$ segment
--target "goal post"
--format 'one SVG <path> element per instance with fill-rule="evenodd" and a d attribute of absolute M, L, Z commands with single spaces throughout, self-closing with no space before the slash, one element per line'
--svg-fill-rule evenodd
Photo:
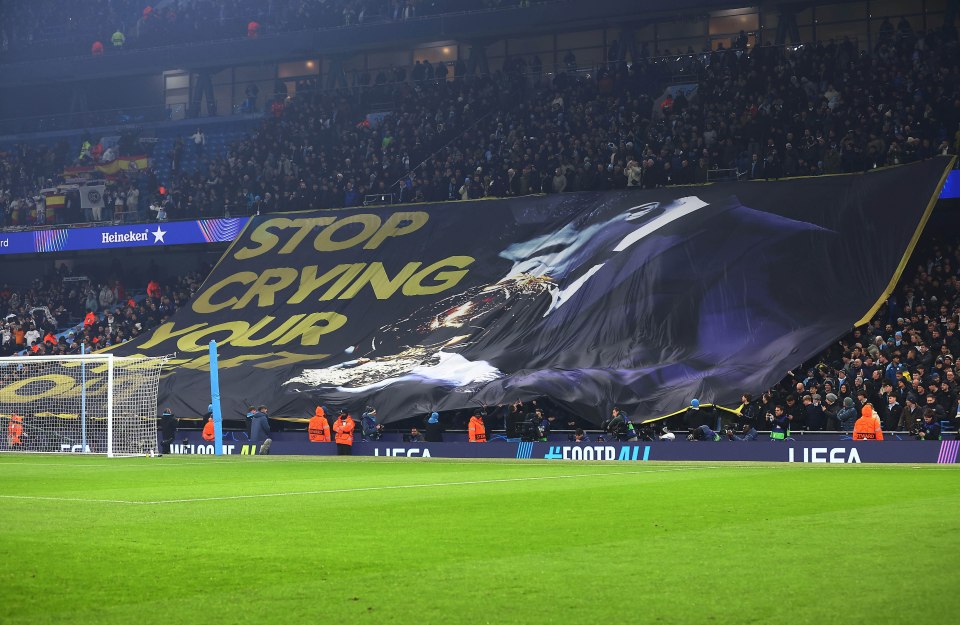
<path fill-rule="evenodd" d="M 161 370 L 168 357 L 123 357 L 109 354 L 0 358 L 0 451 L 47 453 L 62 452 L 104 454 L 108 457 L 146 455 L 157 449 L 157 402 Z"/>

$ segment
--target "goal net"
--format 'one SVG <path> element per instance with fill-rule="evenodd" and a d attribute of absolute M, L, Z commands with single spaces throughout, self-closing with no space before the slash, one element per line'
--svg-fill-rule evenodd
<path fill-rule="evenodd" d="M 79 356 L 52 356 L 0 358 L 0 451 L 89 453 L 116 456 L 147 455 L 157 449 L 157 403 L 160 374 L 167 357 L 135 358 L 120 357 L 110 354 L 94 354 Z"/>

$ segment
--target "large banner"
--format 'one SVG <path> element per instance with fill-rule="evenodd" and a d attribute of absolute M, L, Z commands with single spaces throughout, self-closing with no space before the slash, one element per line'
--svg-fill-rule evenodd
<path fill-rule="evenodd" d="M 203 413 L 210 400 L 208 343 L 219 342 L 220 380 L 226 418 L 241 418 L 247 404 L 267 403 L 273 416 L 303 416 L 318 404 L 352 410 L 373 404 L 384 423 L 431 411 L 493 405 L 545 395 L 596 423 L 617 404 L 636 421 L 675 411 L 693 398 L 716 403 L 735 403 L 742 392 L 760 392 L 871 313 L 894 283 L 938 193 L 951 160 L 940 158 L 884 171 L 807 179 L 600 193 L 578 193 L 499 200 L 263 215 L 253 218 L 210 275 L 189 306 L 146 336 L 117 350 L 124 354 L 177 354 L 161 388 L 161 403 L 183 416 Z"/>

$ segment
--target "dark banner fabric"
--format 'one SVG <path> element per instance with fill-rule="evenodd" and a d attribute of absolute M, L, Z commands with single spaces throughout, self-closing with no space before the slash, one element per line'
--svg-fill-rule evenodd
<path fill-rule="evenodd" d="M 820 178 L 601 193 L 577 193 L 497 200 L 261 215 L 252 219 L 189 304 L 147 336 L 117 348 L 118 354 L 177 354 L 161 388 L 161 402 L 182 416 L 203 413 L 210 400 L 208 342 L 217 340 L 225 418 L 242 418 L 247 404 L 267 404 L 273 416 L 304 416 L 317 405 L 354 410 L 375 405 L 381 423 L 421 414 L 546 396 L 596 423 L 617 404 L 637 421 L 675 411 L 693 398 L 716 403 L 736 402 L 741 392 L 759 392 L 853 326 L 884 294 L 926 217 L 951 161 L 940 158 L 882 171 Z"/>

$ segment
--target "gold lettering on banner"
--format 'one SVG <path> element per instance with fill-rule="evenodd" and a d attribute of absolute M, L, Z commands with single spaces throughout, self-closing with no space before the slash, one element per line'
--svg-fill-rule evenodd
<path fill-rule="evenodd" d="M 321 230 L 314 241 L 314 249 L 319 252 L 340 251 L 356 246 L 370 238 L 380 229 L 381 221 L 378 216 L 369 214 L 355 215 L 338 220 L 331 225 Z M 343 228 L 347 228 L 347 238 L 340 240 L 334 240 L 334 236 Z M 362 229 L 353 235 L 348 234 L 356 228 L 348 228 L 358 223 Z"/>
<path fill-rule="evenodd" d="M 409 296 L 438 294 L 457 285 L 468 272 L 466 268 L 474 262 L 474 258 L 467 256 L 452 256 L 427 266 L 412 276 L 403 286 L 403 294 Z M 438 281 L 436 285 L 425 286 L 422 281 L 429 279 Z M 438 271 L 448 267 L 463 269 L 460 271 Z"/>
<path fill-rule="evenodd" d="M 313 232 L 317 233 L 313 241 L 313 247 L 316 251 L 323 252 L 344 250 L 365 243 L 364 249 L 376 249 L 388 239 L 401 237 L 416 231 L 425 225 L 429 219 L 429 214 L 421 211 L 404 211 L 390 214 L 385 221 L 375 214 L 355 214 L 340 218 L 333 216 L 324 216 L 294 219 L 278 217 L 265 220 L 250 232 L 248 241 L 233 253 L 236 260 L 247 260 L 277 249 L 278 254 L 290 254 L 297 250 Z M 281 246 L 282 235 L 286 235 L 289 230 L 293 232 Z"/>
<path fill-rule="evenodd" d="M 413 211 L 411 212 L 400 212 L 390 215 L 375 235 L 371 237 L 364 247 L 364 249 L 377 249 L 387 238 L 403 236 L 411 233 L 421 228 L 429 219 L 429 214 L 421 211 Z"/>
<path fill-rule="evenodd" d="M 366 284 L 370 285 L 376 297 L 381 300 L 389 299 L 416 271 L 423 264 L 419 262 L 410 262 L 391 280 L 387 274 L 381 262 L 373 262 L 367 266 L 366 270 L 358 277 L 354 283 L 339 296 L 340 300 L 350 299 L 357 295 Z"/>
<path fill-rule="evenodd" d="M 200 328 L 182 336 L 177 341 L 177 349 L 187 352 L 199 352 L 209 350 L 209 340 L 217 340 L 218 345 L 225 345 L 234 339 L 243 335 L 249 331 L 251 324 L 242 320 L 235 320 Z M 227 332 L 227 337 L 221 336 Z"/>
<path fill-rule="evenodd" d="M 333 332 L 343 326 L 347 321 L 347 317 L 341 314 L 332 312 L 324 312 L 322 313 L 312 313 L 300 322 L 284 336 L 273 343 L 275 345 L 285 345 L 299 337 L 301 345 L 318 345 L 320 336 Z"/>
<path fill-rule="evenodd" d="M 298 276 L 298 271 L 292 268 L 276 267 L 264 270 L 250 287 L 246 294 L 233 306 L 234 310 L 243 308 L 257 297 L 257 307 L 269 307 L 274 305 L 276 293 L 294 283 Z"/>
<path fill-rule="evenodd" d="M 203 314 L 208 314 L 234 306 L 239 299 L 236 297 L 231 297 L 219 303 L 212 303 L 210 298 L 227 285 L 234 284 L 248 285 L 256 281 L 259 277 L 256 273 L 248 271 L 242 271 L 226 277 L 216 283 L 205 289 L 195 297 L 194 301 L 191 307 L 195 312 Z"/>

